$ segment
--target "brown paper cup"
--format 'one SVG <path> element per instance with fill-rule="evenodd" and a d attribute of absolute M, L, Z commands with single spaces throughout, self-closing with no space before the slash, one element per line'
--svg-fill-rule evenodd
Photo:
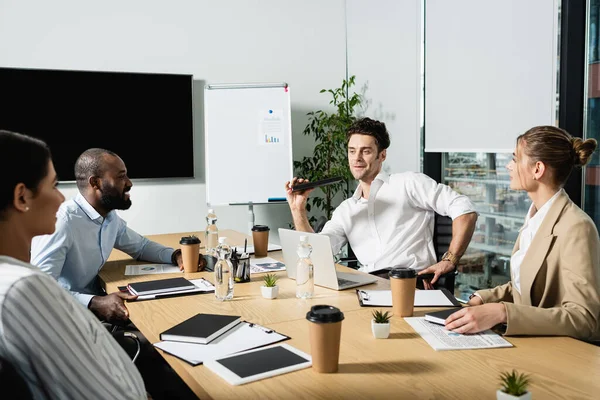
<path fill-rule="evenodd" d="M 405 271 L 397 272 L 396 270 L 392 270 L 389 274 L 391 287 L 392 299 L 393 314 L 402 317 L 409 317 L 413 315 L 416 284 L 416 276 L 413 269 L 410 273 Z"/>
<path fill-rule="evenodd" d="M 184 244 L 180 245 L 181 247 L 183 264 L 185 273 L 191 273 L 198 272 L 199 254 L 200 244 L 196 243 L 194 244 Z"/>
<path fill-rule="evenodd" d="M 254 254 L 256 258 L 265 257 L 268 255 L 268 246 L 269 228 L 263 225 L 255 225 L 252 229 L 252 233 L 254 249 Z"/>
<path fill-rule="evenodd" d="M 316 372 L 323 373 L 333 373 L 338 371 L 341 330 L 342 322 L 330 323 L 325 324 L 309 322 L 309 331 L 311 351 L 312 361 L 312 367 Z"/>
<path fill-rule="evenodd" d="M 315 305 L 307 314 L 307 319 L 309 322 L 309 334 L 312 362 L 312 367 L 316 372 L 323 373 L 334 373 L 338 371 L 342 322 L 344 315 L 340 310 L 332 306 L 320 305 Z"/>

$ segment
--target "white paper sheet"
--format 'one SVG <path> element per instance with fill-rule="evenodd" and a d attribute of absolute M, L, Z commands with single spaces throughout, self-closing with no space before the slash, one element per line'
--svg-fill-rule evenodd
<path fill-rule="evenodd" d="M 414 307 L 438 306 L 455 306 L 442 290 L 417 290 L 415 294 Z M 369 306 L 369 305 L 387 307 L 392 307 L 392 301 L 391 290 L 359 290 L 359 294 L 361 297 L 363 304 Z"/>
<path fill-rule="evenodd" d="M 490 330 L 475 334 L 463 335 L 446 330 L 444 326 L 426 321 L 424 317 L 405 317 L 404 319 L 408 322 L 415 331 L 420 334 L 431 347 L 437 351 L 442 350 L 456 350 L 477 349 L 498 348 L 513 347 L 513 345 L 501 336 Z"/>
<path fill-rule="evenodd" d="M 279 245 L 270 243 L 269 242 L 267 250 L 268 252 L 280 250 L 283 248 Z M 247 245 L 246 248 L 246 253 L 250 254 L 254 254 L 254 246 L 252 245 Z M 244 245 L 239 245 L 241 246 L 233 246 L 231 247 L 236 247 L 237 252 L 241 253 L 244 249 Z"/>
<path fill-rule="evenodd" d="M 263 258 L 259 258 L 251 259 L 250 262 L 251 266 L 250 267 L 251 274 L 267 272 L 271 272 L 285 270 L 285 264 L 279 261 L 269 257 L 265 257 Z"/>
<path fill-rule="evenodd" d="M 175 266 L 171 264 L 141 264 L 137 265 L 126 265 L 125 271 L 125 275 L 139 275 L 154 274 L 175 273 L 179 273 L 181 272 L 178 266 Z"/>
<path fill-rule="evenodd" d="M 235 327 L 225 333 L 207 344 L 202 344 L 167 341 L 162 341 L 154 344 L 154 346 L 161 349 L 194 365 L 204 362 L 205 360 L 214 359 L 231 354 L 274 343 L 287 339 L 288 337 L 264 327 L 246 322 L 242 322 Z"/>

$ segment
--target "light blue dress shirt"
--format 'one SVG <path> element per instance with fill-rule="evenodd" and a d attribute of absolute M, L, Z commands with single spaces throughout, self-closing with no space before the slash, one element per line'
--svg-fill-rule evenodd
<path fill-rule="evenodd" d="M 57 214 L 56 230 L 54 234 L 38 236 L 33 239 L 31 251 L 31 263 L 56 279 L 59 284 L 71 292 L 87 308 L 92 297 L 104 294 L 98 278 L 98 273 L 115 247 L 137 260 L 171 264 L 171 259 L 174 249 L 150 241 L 126 226 L 126 222 L 113 210 L 104 218 L 88 203 L 82 195 L 78 194 L 75 198 L 62 203 Z"/>

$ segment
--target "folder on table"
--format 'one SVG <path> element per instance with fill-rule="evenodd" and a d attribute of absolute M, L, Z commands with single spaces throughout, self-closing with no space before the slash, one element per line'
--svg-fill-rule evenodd
<path fill-rule="evenodd" d="M 279 333 L 265 327 L 244 321 L 207 344 L 202 344 L 167 341 L 162 341 L 154 344 L 154 346 L 193 365 L 201 364 L 206 360 L 218 358 L 235 353 L 260 347 L 290 339 L 290 337 Z"/>
<path fill-rule="evenodd" d="M 457 300 L 447 289 L 444 288 L 439 290 L 416 290 L 414 305 L 416 307 L 460 307 L 461 305 Z M 361 306 L 385 307 L 392 307 L 392 301 L 391 290 L 357 290 L 356 291 L 359 302 Z"/>

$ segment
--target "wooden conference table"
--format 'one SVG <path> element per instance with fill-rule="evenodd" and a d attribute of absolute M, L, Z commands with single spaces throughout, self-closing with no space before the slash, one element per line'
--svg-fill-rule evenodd
<path fill-rule="evenodd" d="M 285 272 L 278 272 L 280 290 L 278 299 L 263 299 L 260 293 L 261 274 L 253 275 L 250 283 L 235 284 L 233 301 L 218 302 L 212 293 L 206 294 L 128 303 L 131 320 L 152 344 L 158 342 L 160 333 L 199 312 L 239 315 L 245 320 L 263 325 L 291 337 L 286 343 L 310 354 L 306 314 L 311 305 L 326 304 L 340 308 L 345 314 L 342 329 L 339 372 L 334 374 L 318 374 L 310 368 L 238 386 L 232 386 L 201 365 L 195 367 L 173 356 L 156 349 L 196 394 L 202 399 L 243 398 L 331 398 L 414 398 L 458 399 L 495 398 L 499 374 L 513 369 L 530 374 L 532 378 L 530 389 L 534 399 L 592 399 L 600 396 L 600 347 L 566 337 L 506 337 L 516 347 L 503 349 L 435 351 L 402 318 L 392 317 L 391 334 L 389 339 L 375 339 L 370 331 L 371 309 L 360 307 L 354 289 L 339 292 L 315 286 L 315 298 L 308 300 L 295 299 L 295 281 L 287 278 Z M 125 265 L 137 263 L 116 249 L 100 273 L 109 294 L 130 282 L 172 277 L 177 274 L 124 276 Z M 191 233 L 147 236 L 152 240 L 176 248 L 180 237 Z M 221 231 L 220 236 L 228 236 L 228 244 L 241 245 L 248 236 L 234 231 Z M 380 279 L 377 283 L 364 287 L 368 289 L 389 289 L 389 281 Z M 214 281 L 210 271 L 186 275 L 190 279 L 202 277 Z M 414 316 L 423 316 L 428 309 L 416 308 Z M 279 251 L 269 253 L 269 257 L 283 259 Z M 338 266 L 341 271 L 354 272 L 346 267 Z"/>

